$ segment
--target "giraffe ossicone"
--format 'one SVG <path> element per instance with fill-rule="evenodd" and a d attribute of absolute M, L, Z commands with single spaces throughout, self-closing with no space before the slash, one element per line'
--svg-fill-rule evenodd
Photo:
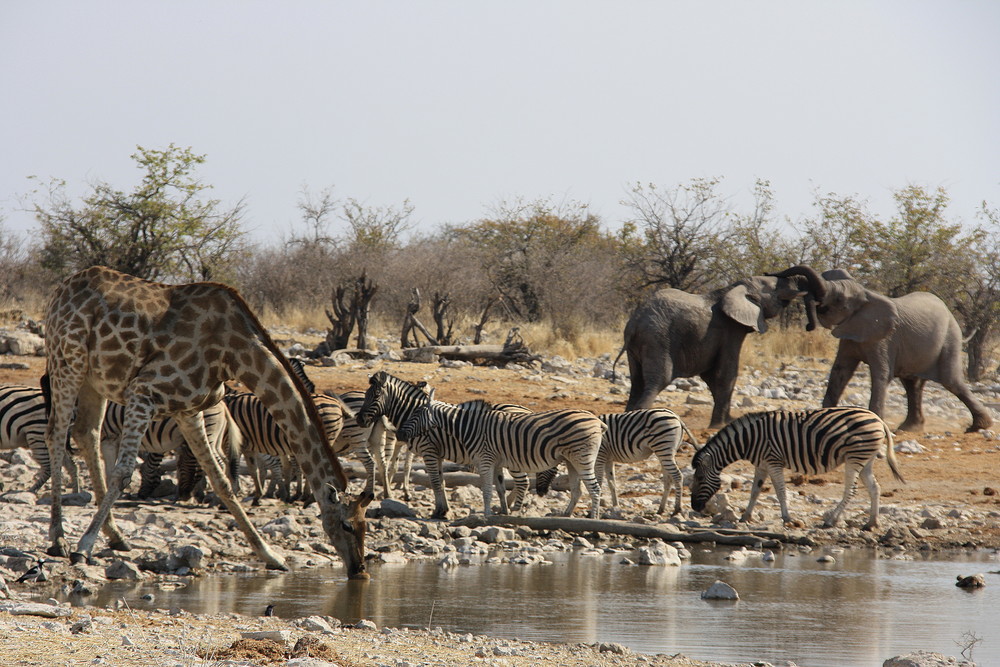
<path fill-rule="evenodd" d="M 90 556 L 100 530 L 104 529 L 112 549 L 130 548 L 114 521 L 110 509 L 133 471 L 139 444 L 151 419 L 173 417 L 221 500 L 233 515 L 258 557 L 270 568 L 286 569 L 283 558 L 268 546 L 251 523 L 209 447 L 202 410 L 221 401 L 225 380 L 239 380 L 258 396 L 294 444 L 301 468 L 315 493 L 325 531 L 344 563 L 350 578 L 367 578 L 364 559 L 365 509 L 372 499 L 370 493 L 356 497 L 343 494 L 348 480 L 323 430 L 320 418 L 307 391 L 252 311 L 235 289 L 218 283 L 161 284 L 136 277 L 97 265 L 70 276 L 56 289 L 46 312 L 47 381 L 42 381 L 51 398 L 46 438 L 53 467 L 53 499 L 50 526 L 50 555 L 70 556 L 62 525 L 62 447 L 54 447 L 72 429 L 72 436 L 85 455 L 99 508 L 72 557 L 78 561 Z M 125 420 L 118 461 L 106 481 L 98 445 L 101 423 L 108 400 L 125 405 Z"/>

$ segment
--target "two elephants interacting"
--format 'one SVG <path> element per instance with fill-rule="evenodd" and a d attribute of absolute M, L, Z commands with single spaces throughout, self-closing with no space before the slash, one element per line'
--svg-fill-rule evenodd
<path fill-rule="evenodd" d="M 767 330 L 766 320 L 775 317 L 796 298 L 804 298 L 810 331 L 819 323 L 841 341 L 830 374 L 822 407 L 835 407 L 860 362 L 867 363 L 871 372 L 870 410 L 883 417 L 887 388 L 893 378 L 899 377 L 907 395 L 907 415 L 900 430 L 919 430 L 923 428 L 922 393 L 927 379 L 940 383 L 967 406 L 973 417 L 969 432 L 991 427 L 991 413 L 975 398 L 965 381 L 961 362 L 962 340 L 960 327 L 945 303 L 932 293 L 916 292 L 893 299 L 863 287 L 842 268 L 821 273 L 802 264 L 768 276 L 753 276 L 703 296 L 674 289 L 659 290 L 636 308 L 625 326 L 623 351 L 627 353 L 632 385 L 626 410 L 651 408 L 657 395 L 676 378 L 698 376 L 706 382 L 714 400 L 710 428 L 719 428 L 730 420 L 731 398 L 739 368 L 740 350 L 747 334 Z"/>

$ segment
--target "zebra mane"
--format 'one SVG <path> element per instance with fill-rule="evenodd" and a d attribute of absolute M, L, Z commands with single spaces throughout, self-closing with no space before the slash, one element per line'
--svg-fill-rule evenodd
<path fill-rule="evenodd" d="M 474 399 L 463 402 L 457 406 L 464 410 L 483 411 L 495 409 L 492 403 L 484 399 Z"/>

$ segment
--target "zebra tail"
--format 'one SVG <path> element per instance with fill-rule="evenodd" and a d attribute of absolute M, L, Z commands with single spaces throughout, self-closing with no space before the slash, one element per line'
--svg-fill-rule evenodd
<path fill-rule="evenodd" d="M 887 447 L 886 458 L 891 471 L 896 479 L 900 482 L 905 484 L 906 483 L 897 466 L 894 449 L 894 437 L 890 428 L 882 422 L 886 436 Z"/>
<path fill-rule="evenodd" d="M 680 423 L 684 433 L 687 435 L 689 443 L 691 444 L 696 451 L 700 450 L 704 444 L 699 444 L 698 440 L 682 420 Z"/>

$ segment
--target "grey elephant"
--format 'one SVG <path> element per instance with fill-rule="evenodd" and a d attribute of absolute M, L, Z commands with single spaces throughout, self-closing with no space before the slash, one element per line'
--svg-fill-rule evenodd
<path fill-rule="evenodd" d="M 899 377 L 907 397 L 907 416 L 898 429 L 914 431 L 923 429 L 922 393 L 927 379 L 938 382 L 960 399 L 969 409 L 974 418 L 968 432 L 989 428 L 993 421 L 990 413 L 973 395 L 964 378 L 961 359 L 962 339 L 960 327 L 945 303 L 939 297 L 927 292 L 914 292 L 894 299 L 865 288 L 842 269 L 833 269 L 820 274 L 811 267 L 799 265 L 773 275 L 786 278 L 804 277 L 808 280 L 805 300 L 810 329 L 815 328 L 816 322 L 829 329 L 840 342 L 829 376 L 823 407 L 835 406 L 860 362 L 867 363 L 871 373 L 871 392 L 869 409 L 880 416 L 884 415 L 887 387 L 893 378 Z"/>
<path fill-rule="evenodd" d="M 766 320 L 777 316 L 789 302 L 804 294 L 805 279 L 798 277 L 753 276 L 707 294 L 699 295 L 671 288 L 659 290 L 634 310 L 625 327 L 623 350 L 627 355 L 631 378 L 631 388 L 626 410 L 649 409 L 659 393 L 676 378 L 698 376 L 707 383 L 714 400 L 710 428 L 720 427 L 729 421 L 731 399 L 739 369 L 741 348 L 747 333 L 767 331 Z"/>

